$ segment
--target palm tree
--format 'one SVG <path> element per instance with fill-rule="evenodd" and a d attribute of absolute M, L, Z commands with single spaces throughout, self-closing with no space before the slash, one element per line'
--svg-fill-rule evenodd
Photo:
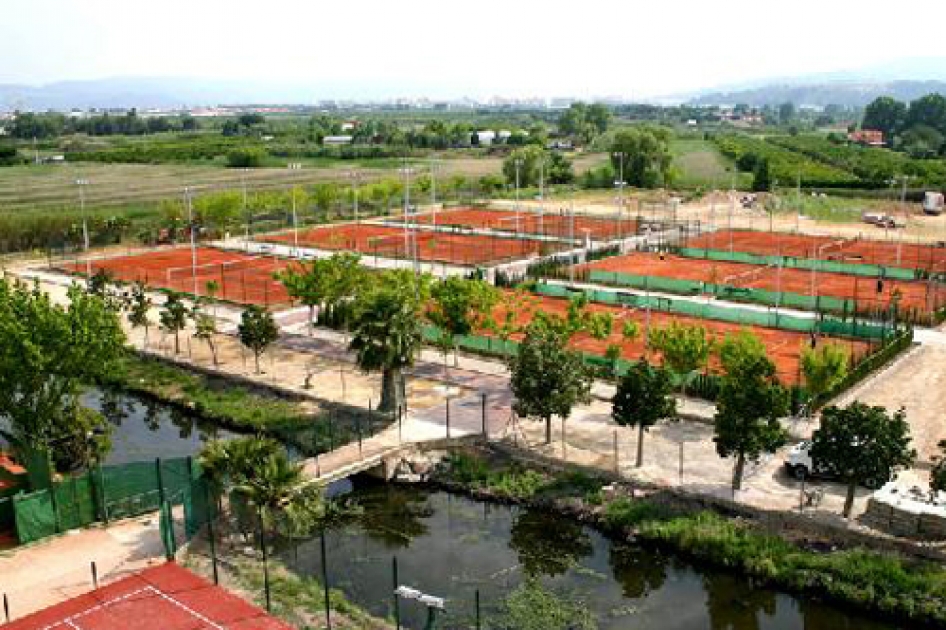
<path fill-rule="evenodd" d="M 382 391 L 379 412 L 396 412 L 405 407 L 406 389 L 403 369 L 412 365 L 422 342 L 419 302 L 409 289 L 385 285 L 385 288 L 370 292 L 362 298 L 356 308 L 352 330 L 353 335 L 349 348 L 356 353 L 356 361 L 359 367 L 366 372 L 378 371 L 382 372 Z"/>

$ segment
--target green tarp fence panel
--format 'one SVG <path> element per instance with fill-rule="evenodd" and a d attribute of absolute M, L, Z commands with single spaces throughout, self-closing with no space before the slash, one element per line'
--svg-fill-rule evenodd
<path fill-rule="evenodd" d="M 456 339 L 456 345 L 461 349 L 499 356 L 508 356 L 513 355 L 517 352 L 518 344 L 513 341 L 477 335 L 459 335 Z M 441 337 L 440 331 L 436 326 L 426 325 L 422 327 L 422 335 L 426 343 L 437 343 Z"/>
<path fill-rule="evenodd" d="M 213 509 L 210 490 L 207 480 L 203 478 L 198 478 L 193 480 L 184 493 L 183 502 L 185 521 L 185 530 L 188 540 L 199 532 L 202 527 L 210 520 Z"/>
<path fill-rule="evenodd" d="M 134 516 L 156 510 L 160 507 L 162 495 L 158 485 L 158 463 L 153 461 L 102 467 L 80 475 L 74 475 L 54 485 L 52 489 L 16 495 L 13 500 L 13 518 L 19 542 L 28 543 L 64 531 L 86 526 L 97 521 L 106 521 Z M 164 496 L 176 504 L 183 502 L 193 483 L 200 475 L 198 467 L 188 458 L 160 461 Z"/>
<path fill-rule="evenodd" d="M 651 295 L 643 295 L 599 289 L 577 289 L 558 284 L 538 283 L 534 289 L 538 293 L 554 297 L 568 297 L 583 290 L 591 301 L 613 305 L 619 305 L 642 309 L 648 308 L 660 311 L 699 318 L 802 332 L 818 331 L 827 334 L 873 340 L 882 339 L 890 330 L 881 325 L 851 320 L 844 320 L 824 315 L 818 318 L 807 318 L 771 311 L 758 311 Z M 592 272 L 592 281 L 610 281 L 614 284 L 632 284 L 623 282 L 623 278 L 636 278 L 625 274 L 616 274 L 605 272 L 607 278 L 594 278 L 596 272 Z M 828 301 L 818 303 L 839 306 L 838 311 L 849 312 L 839 301 L 832 302 Z M 784 293 L 771 295 L 792 296 Z M 853 303 L 846 308 L 853 309 Z M 790 306 L 784 302 L 780 306 Z"/>
<path fill-rule="evenodd" d="M 0 531 L 10 530 L 15 527 L 15 522 L 12 496 L 0 497 Z"/>
<path fill-rule="evenodd" d="M 174 558 L 177 548 L 175 536 L 171 503 L 167 500 L 160 503 L 159 526 L 159 530 L 161 539 L 165 550 L 166 558 L 169 560 Z"/>
<path fill-rule="evenodd" d="M 53 490 L 56 510 L 58 510 L 60 530 L 65 531 L 80 528 L 95 522 L 96 518 L 96 508 L 92 485 L 88 473 L 80 476 L 74 476 L 54 485 Z"/>
<path fill-rule="evenodd" d="M 42 539 L 61 531 L 57 524 L 57 516 L 53 505 L 51 493 L 45 489 L 33 493 L 16 495 L 13 500 L 14 504 L 15 522 L 18 540 L 22 544 Z"/>
<path fill-rule="evenodd" d="M 869 264 L 847 263 L 838 261 L 775 255 L 762 255 L 713 249 L 681 248 L 677 253 L 683 257 L 759 265 L 778 265 L 789 268 L 853 275 L 868 277 L 881 277 L 890 279 L 911 281 L 921 279 L 921 275 L 914 269 Z"/>

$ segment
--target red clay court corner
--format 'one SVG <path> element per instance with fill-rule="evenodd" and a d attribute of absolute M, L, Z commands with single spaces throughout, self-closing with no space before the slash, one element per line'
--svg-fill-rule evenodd
<path fill-rule="evenodd" d="M 270 616 L 259 608 L 173 563 L 168 563 L 101 587 L 94 591 L 1 626 L 3 630 L 280 630 L 293 630 L 291 626 Z"/>

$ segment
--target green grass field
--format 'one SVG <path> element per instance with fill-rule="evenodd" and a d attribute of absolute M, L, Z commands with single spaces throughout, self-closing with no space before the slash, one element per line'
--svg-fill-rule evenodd
<path fill-rule="evenodd" d="M 677 174 L 676 184 L 682 188 L 691 188 L 728 189 L 732 184 L 732 179 L 735 174 L 735 187 L 745 187 L 747 175 L 737 171 L 732 163 L 720 153 L 713 143 L 702 139 L 676 138 L 671 143 L 671 152 L 673 156 L 673 164 Z"/>
<path fill-rule="evenodd" d="M 300 160 L 304 165 L 303 169 L 272 168 L 236 169 L 210 165 L 169 164 L 155 165 L 125 164 L 69 163 L 54 165 L 32 165 L 0 168 L 0 212 L 79 208 L 79 191 L 75 181 L 83 179 L 90 183 L 83 188 L 88 208 L 131 208 L 166 198 L 179 196 L 184 186 L 192 187 L 196 195 L 206 192 L 227 189 L 239 190 L 244 176 L 249 191 L 283 189 L 291 186 L 333 181 L 347 184 L 349 171 L 359 170 L 362 183 L 378 179 L 398 177 L 399 161 L 392 159 L 354 161 Z M 438 177 L 446 179 L 457 174 L 472 178 L 501 173 L 502 159 L 498 157 L 461 157 L 437 159 Z M 606 159 L 596 154 L 578 156 L 575 162 L 575 171 L 580 173 Z M 430 160 L 412 160 L 413 167 L 419 176 L 429 171 Z"/>

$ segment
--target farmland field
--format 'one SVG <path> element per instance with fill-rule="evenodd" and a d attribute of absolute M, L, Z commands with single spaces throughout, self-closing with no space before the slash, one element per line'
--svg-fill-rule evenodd
<path fill-rule="evenodd" d="M 723 156 L 715 145 L 709 141 L 700 139 L 678 138 L 671 141 L 670 149 L 673 156 L 675 169 L 680 173 L 676 183 L 684 187 L 701 187 L 718 189 L 731 187 L 733 175 L 735 176 L 735 184 L 737 188 L 746 183 L 748 176 L 737 171 L 730 160 Z"/>
<path fill-rule="evenodd" d="M 213 166 L 175 165 L 91 164 L 35 165 L 0 168 L 0 211 L 79 207 L 79 192 L 75 180 L 84 179 L 89 181 L 84 191 L 88 207 L 117 207 L 156 201 L 164 198 L 180 196 L 183 186 L 191 186 L 196 194 L 223 189 L 239 189 L 244 176 L 249 190 L 263 190 L 330 181 L 347 182 L 347 172 L 358 168 L 364 182 L 387 177 L 398 177 L 397 171 L 385 160 L 383 168 L 374 168 L 369 160 L 326 167 L 292 170 L 284 168 L 231 169 Z M 501 161 L 493 158 L 462 159 L 442 160 L 439 164 L 439 175 L 446 177 L 457 174 L 476 177 L 499 172 Z"/>
<path fill-rule="evenodd" d="M 332 181 L 349 184 L 348 173 L 354 170 L 360 172 L 362 184 L 382 178 L 398 178 L 398 164 L 390 159 L 337 161 L 324 165 L 296 170 L 284 168 L 254 168 L 245 170 L 208 165 L 174 165 L 66 163 L 58 165 L 31 165 L 0 168 L 0 212 L 10 211 L 53 209 L 80 206 L 76 180 L 83 179 L 89 182 L 84 191 L 89 208 L 119 207 L 147 203 L 180 195 L 184 186 L 193 187 L 195 194 L 226 189 L 239 189 L 244 176 L 249 191 L 276 189 Z M 439 159 L 437 166 L 438 177 L 445 179 L 457 175 L 473 178 L 500 173 L 502 159 L 497 157 Z M 591 155 L 578 157 L 573 165 L 578 173 L 600 160 L 598 156 Z M 415 166 L 419 176 L 428 170 L 429 161 L 416 161 Z"/>

